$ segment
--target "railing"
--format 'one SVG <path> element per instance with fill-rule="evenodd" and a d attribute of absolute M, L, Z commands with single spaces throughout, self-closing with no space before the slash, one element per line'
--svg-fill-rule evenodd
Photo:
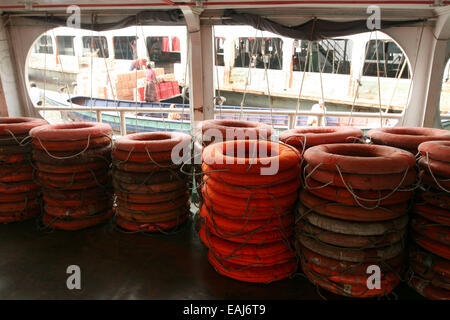
<path fill-rule="evenodd" d="M 380 113 L 358 112 L 353 112 L 327 111 L 325 114 L 321 112 L 286 110 L 249 110 L 231 109 L 221 110 L 217 108 L 215 110 L 215 115 L 224 114 L 238 114 L 276 116 L 288 116 L 288 121 L 287 126 L 289 129 L 294 128 L 298 117 L 305 116 L 317 116 L 320 124 L 321 117 L 341 117 L 364 118 L 380 118 Z M 88 107 L 76 105 L 70 106 L 42 106 L 36 107 L 37 110 L 42 111 L 85 111 L 96 112 L 97 121 L 102 122 L 102 112 L 114 112 L 119 114 L 120 126 L 121 135 L 125 135 L 127 130 L 126 131 L 125 113 L 170 113 L 189 114 L 190 112 L 189 108 L 145 108 L 119 107 L 115 108 L 109 107 Z M 382 113 L 382 119 L 401 119 L 403 115 L 399 113 Z M 441 118 L 446 119 L 450 119 L 450 115 L 441 115 Z"/>

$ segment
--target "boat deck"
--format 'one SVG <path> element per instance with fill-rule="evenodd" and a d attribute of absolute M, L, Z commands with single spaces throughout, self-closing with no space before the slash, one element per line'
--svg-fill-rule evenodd
<path fill-rule="evenodd" d="M 316 288 L 301 276 L 283 280 L 269 284 L 252 284 L 236 281 L 220 275 L 207 262 L 207 250 L 199 240 L 192 221 L 188 221 L 180 232 L 172 235 L 125 234 L 115 229 L 110 224 L 74 232 L 55 231 L 47 232 L 38 229 L 35 221 L 28 221 L 23 223 L 0 225 L 0 288 L 0 300 L 9 299 L 253 299 L 257 300 L 272 299 L 322 300 Z M 70 265 L 78 265 L 81 269 L 81 290 L 67 290 L 66 285 L 67 275 L 66 268 Z M 394 292 L 398 295 L 398 299 L 424 299 L 403 283 Z M 320 289 L 320 294 L 329 300 L 346 299 Z"/>

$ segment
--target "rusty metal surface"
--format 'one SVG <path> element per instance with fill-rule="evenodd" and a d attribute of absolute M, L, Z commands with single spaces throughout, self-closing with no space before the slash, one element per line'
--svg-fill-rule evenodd
<path fill-rule="evenodd" d="M 6 225 L 0 225 L 0 300 L 7 299 L 318 299 L 322 299 L 313 285 L 300 276 L 268 284 L 249 284 L 233 280 L 220 275 L 207 262 L 207 250 L 200 241 L 195 231 L 193 224 L 190 220 L 182 231 L 173 235 L 124 234 L 114 229 L 111 224 L 74 232 L 66 232 L 60 231 L 44 232 L 38 230 L 34 220 L 22 223 Z M 81 290 L 68 290 L 66 286 L 67 277 L 66 268 L 74 264 L 81 267 Z M 422 299 L 403 283 L 396 291 L 400 299 Z M 320 293 L 328 299 L 343 299 L 321 289 Z"/>

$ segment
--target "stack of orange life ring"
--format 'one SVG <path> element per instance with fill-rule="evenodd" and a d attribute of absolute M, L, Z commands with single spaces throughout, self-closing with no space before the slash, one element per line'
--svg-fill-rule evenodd
<path fill-rule="evenodd" d="M 200 213 L 203 223 L 199 232 L 200 238 L 209 249 L 208 258 L 210 263 L 220 274 L 242 281 L 267 283 L 287 277 L 297 270 L 297 265 L 293 245 L 294 208 L 298 195 L 298 189 L 301 183 L 299 175 L 299 154 L 293 149 L 278 143 L 259 140 L 235 140 L 211 144 L 203 150 L 203 170 L 204 174 L 202 191 L 204 200 Z M 267 171 L 268 167 L 275 169 Z"/>
<path fill-rule="evenodd" d="M 208 120 L 202 121 L 199 128 L 199 132 L 196 137 L 196 142 L 201 142 L 201 146 L 205 147 L 212 143 L 233 140 L 270 140 L 272 133 L 272 127 L 264 123 L 240 120 L 224 120 L 216 119 L 214 120 Z M 197 193 L 199 196 L 199 204 L 202 205 L 203 201 L 201 193 L 201 175 L 196 175 Z M 196 172 L 201 172 L 201 166 L 198 165 L 194 167 Z"/>
<path fill-rule="evenodd" d="M 411 238 L 412 242 L 410 253 L 410 275 L 409 284 L 421 294 L 429 299 L 450 300 L 450 141 L 430 141 L 420 144 L 418 149 L 422 157 L 418 161 L 422 176 L 422 185 L 416 202 L 414 206 L 414 216 L 411 223 Z"/>
<path fill-rule="evenodd" d="M 415 158 L 411 153 L 393 147 L 361 144 L 326 144 L 309 148 L 304 155 L 306 164 L 305 177 L 305 189 L 301 191 L 296 228 L 296 248 L 304 272 L 311 282 L 336 294 L 353 297 L 365 298 L 385 295 L 389 293 L 397 286 L 404 268 L 404 238 L 407 230 L 409 201 L 413 194 L 412 185 L 416 185 Z M 381 271 L 381 288 L 369 287 L 367 281 L 370 275 L 366 270 L 372 265 L 378 266 Z"/>
<path fill-rule="evenodd" d="M 31 159 L 31 148 L 29 134 L 30 129 L 48 123 L 44 120 L 35 118 L 0 118 L 0 223 L 7 223 L 25 220 L 39 215 L 40 211 L 38 196 L 38 187 L 34 180 L 34 171 Z"/>
<path fill-rule="evenodd" d="M 450 132 L 447 130 L 431 128 L 413 127 L 389 127 L 385 128 L 379 128 L 370 130 L 366 133 L 368 138 L 369 136 L 374 144 L 391 146 L 403 149 L 409 151 L 415 155 L 418 153 L 418 146 L 423 142 L 435 140 L 450 140 Z"/>
<path fill-rule="evenodd" d="M 353 143 L 360 140 L 364 134 L 360 129 L 349 127 L 303 127 L 301 128 L 297 128 L 284 131 L 279 136 L 279 140 L 296 148 L 299 152 L 303 153 L 307 149 L 313 146 L 322 144 L 343 143 Z"/>
<path fill-rule="evenodd" d="M 47 125 L 30 130 L 30 134 L 33 138 L 33 155 L 37 168 L 37 180 L 43 191 L 43 210 L 42 221 L 45 227 L 64 230 L 76 230 L 100 224 L 107 221 L 112 215 L 112 191 L 109 172 L 112 135 L 112 129 L 108 124 L 84 122 L 63 124 Z"/>
<path fill-rule="evenodd" d="M 179 227 L 189 216 L 189 193 L 187 189 L 187 180 L 180 170 L 183 154 L 190 147 L 191 137 L 187 134 L 176 132 L 149 132 L 132 134 L 118 138 L 115 142 L 112 154 L 113 158 L 113 183 L 117 200 L 116 215 L 116 222 L 119 227 L 128 231 L 137 232 L 163 232 Z"/>
<path fill-rule="evenodd" d="M 239 120 L 220 120 L 206 120 L 201 123 L 201 139 L 196 140 L 201 141 L 204 147 L 211 143 L 232 140 L 270 140 L 272 129 L 269 125 L 263 123 Z"/>

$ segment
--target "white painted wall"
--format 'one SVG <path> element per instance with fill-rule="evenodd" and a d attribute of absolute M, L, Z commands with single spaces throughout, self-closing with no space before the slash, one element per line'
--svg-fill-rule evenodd
<path fill-rule="evenodd" d="M 10 52 L 10 48 L 7 33 L 5 28 L 3 27 L 5 23 L 4 18 L 0 18 L 0 77 L 4 92 L 9 116 L 13 117 L 22 116 L 24 115 L 24 111 L 21 106 L 17 84 L 16 74 L 14 68 L 14 63 L 11 57 Z"/>

